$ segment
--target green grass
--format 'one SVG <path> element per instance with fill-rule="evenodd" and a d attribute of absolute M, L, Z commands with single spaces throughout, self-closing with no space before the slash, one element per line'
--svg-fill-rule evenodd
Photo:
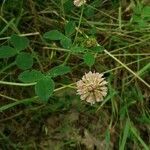
<path fill-rule="evenodd" d="M 140 1 L 136 0 L 127 2 L 114 0 L 110 1 L 95 0 L 89 1 L 83 6 L 78 8 L 74 6 L 71 0 L 39 0 L 35 1 L 31 0 L 26 1 L 22 0 L 3 0 L 0 4 L 0 103 L 0 149 L 4 150 L 15 149 L 22 149 L 27 150 L 34 149 L 73 150 L 96 149 L 109 150 L 113 149 L 124 150 L 132 149 L 139 150 L 143 149 L 146 150 L 150 149 L 150 113 L 149 102 L 150 80 L 149 76 L 150 72 L 150 27 L 149 23 L 150 19 L 150 6 L 147 1 Z M 90 70 L 96 72 L 103 73 L 108 83 L 108 94 L 102 102 L 91 105 L 81 100 L 76 94 L 76 81 L 80 80 L 84 74 Z"/>

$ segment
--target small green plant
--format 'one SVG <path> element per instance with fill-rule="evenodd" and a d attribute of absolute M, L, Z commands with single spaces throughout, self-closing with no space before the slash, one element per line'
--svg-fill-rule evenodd
<path fill-rule="evenodd" d="M 150 7 L 147 0 L 130 0 L 132 1 L 106 0 L 44 0 L 28 0 L 27 3 L 23 0 L 4 0 L 0 2 L 0 90 L 0 149 L 4 150 L 15 149 L 34 149 L 75 150 L 88 149 L 92 150 L 96 149 L 109 150 L 117 149 L 122 150 L 130 149 L 145 150 L 149 150 L 149 126 L 150 122 L 149 95 L 149 81 L 150 65 L 149 61 L 150 57 L 149 49 L 150 45 L 150 28 L 149 24 L 150 20 Z"/>

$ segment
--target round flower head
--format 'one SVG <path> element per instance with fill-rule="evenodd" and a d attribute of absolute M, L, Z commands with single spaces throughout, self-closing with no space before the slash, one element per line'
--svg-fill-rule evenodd
<path fill-rule="evenodd" d="M 107 82 L 106 82 L 104 77 L 103 79 L 103 74 L 97 73 L 93 73 L 90 71 L 89 73 L 85 73 L 85 74 L 82 78 L 82 80 L 80 80 L 76 83 L 77 85 L 77 94 L 80 95 L 81 100 L 84 100 L 88 102 L 89 103 L 94 104 L 95 102 L 99 102 L 103 100 L 103 99 L 107 94 L 107 88 L 106 86 Z"/>
<path fill-rule="evenodd" d="M 78 7 L 79 7 L 87 2 L 85 1 L 87 0 L 74 0 L 74 5 Z"/>

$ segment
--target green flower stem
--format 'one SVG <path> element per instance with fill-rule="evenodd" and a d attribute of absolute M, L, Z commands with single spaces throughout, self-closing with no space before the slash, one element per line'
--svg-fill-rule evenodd
<path fill-rule="evenodd" d="M 16 102 L 12 103 L 8 104 L 1 107 L 0 108 L 0 112 L 5 111 L 5 110 L 10 109 L 10 108 L 20 104 L 28 103 L 33 102 L 38 99 L 38 96 L 36 96 L 31 98 L 15 101 Z M 62 86 L 62 87 L 55 89 L 54 92 L 56 92 L 66 88 L 76 88 L 72 85 L 75 85 L 75 83 L 70 83 L 72 84 Z M 5 98 L 7 98 L 6 96 Z"/>
<path fill-rule="evenodd" d="M 36 84 L 36 82 L 30 83 L 20 83 L 10 82 L 4 81 L 0 81 L 0 84 L 7 85 L 20 86 L 25 86 L 23 87 L 27 86 L 31 86 Z"/>

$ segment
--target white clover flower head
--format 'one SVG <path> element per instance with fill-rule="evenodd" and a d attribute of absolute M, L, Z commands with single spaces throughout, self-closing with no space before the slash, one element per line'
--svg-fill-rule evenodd
<path fill-rule="evenodd" d="M 74 0 L 74 5 L 78 7 L 79 7 L 86 3 L 86 0 Z"/>
<path fill-rule="evenodd" d="M 104 101 L 103 100 L 104 98 L 107 94 L 107 81 L 106 83 L 104 76 L 103 78 L 103 74 L 97 73 L 93 73 L 90 71 L 89 73 L 85 73 L 85 74 L 82 78 L 81 80 L 80 80 L 76 83 L 77 87 L 77 95 L 80 95 L 81 100 L 85 100 L 86 102 L 91 103 L 91 105 L 95 103 L 96 102 Z"/>

